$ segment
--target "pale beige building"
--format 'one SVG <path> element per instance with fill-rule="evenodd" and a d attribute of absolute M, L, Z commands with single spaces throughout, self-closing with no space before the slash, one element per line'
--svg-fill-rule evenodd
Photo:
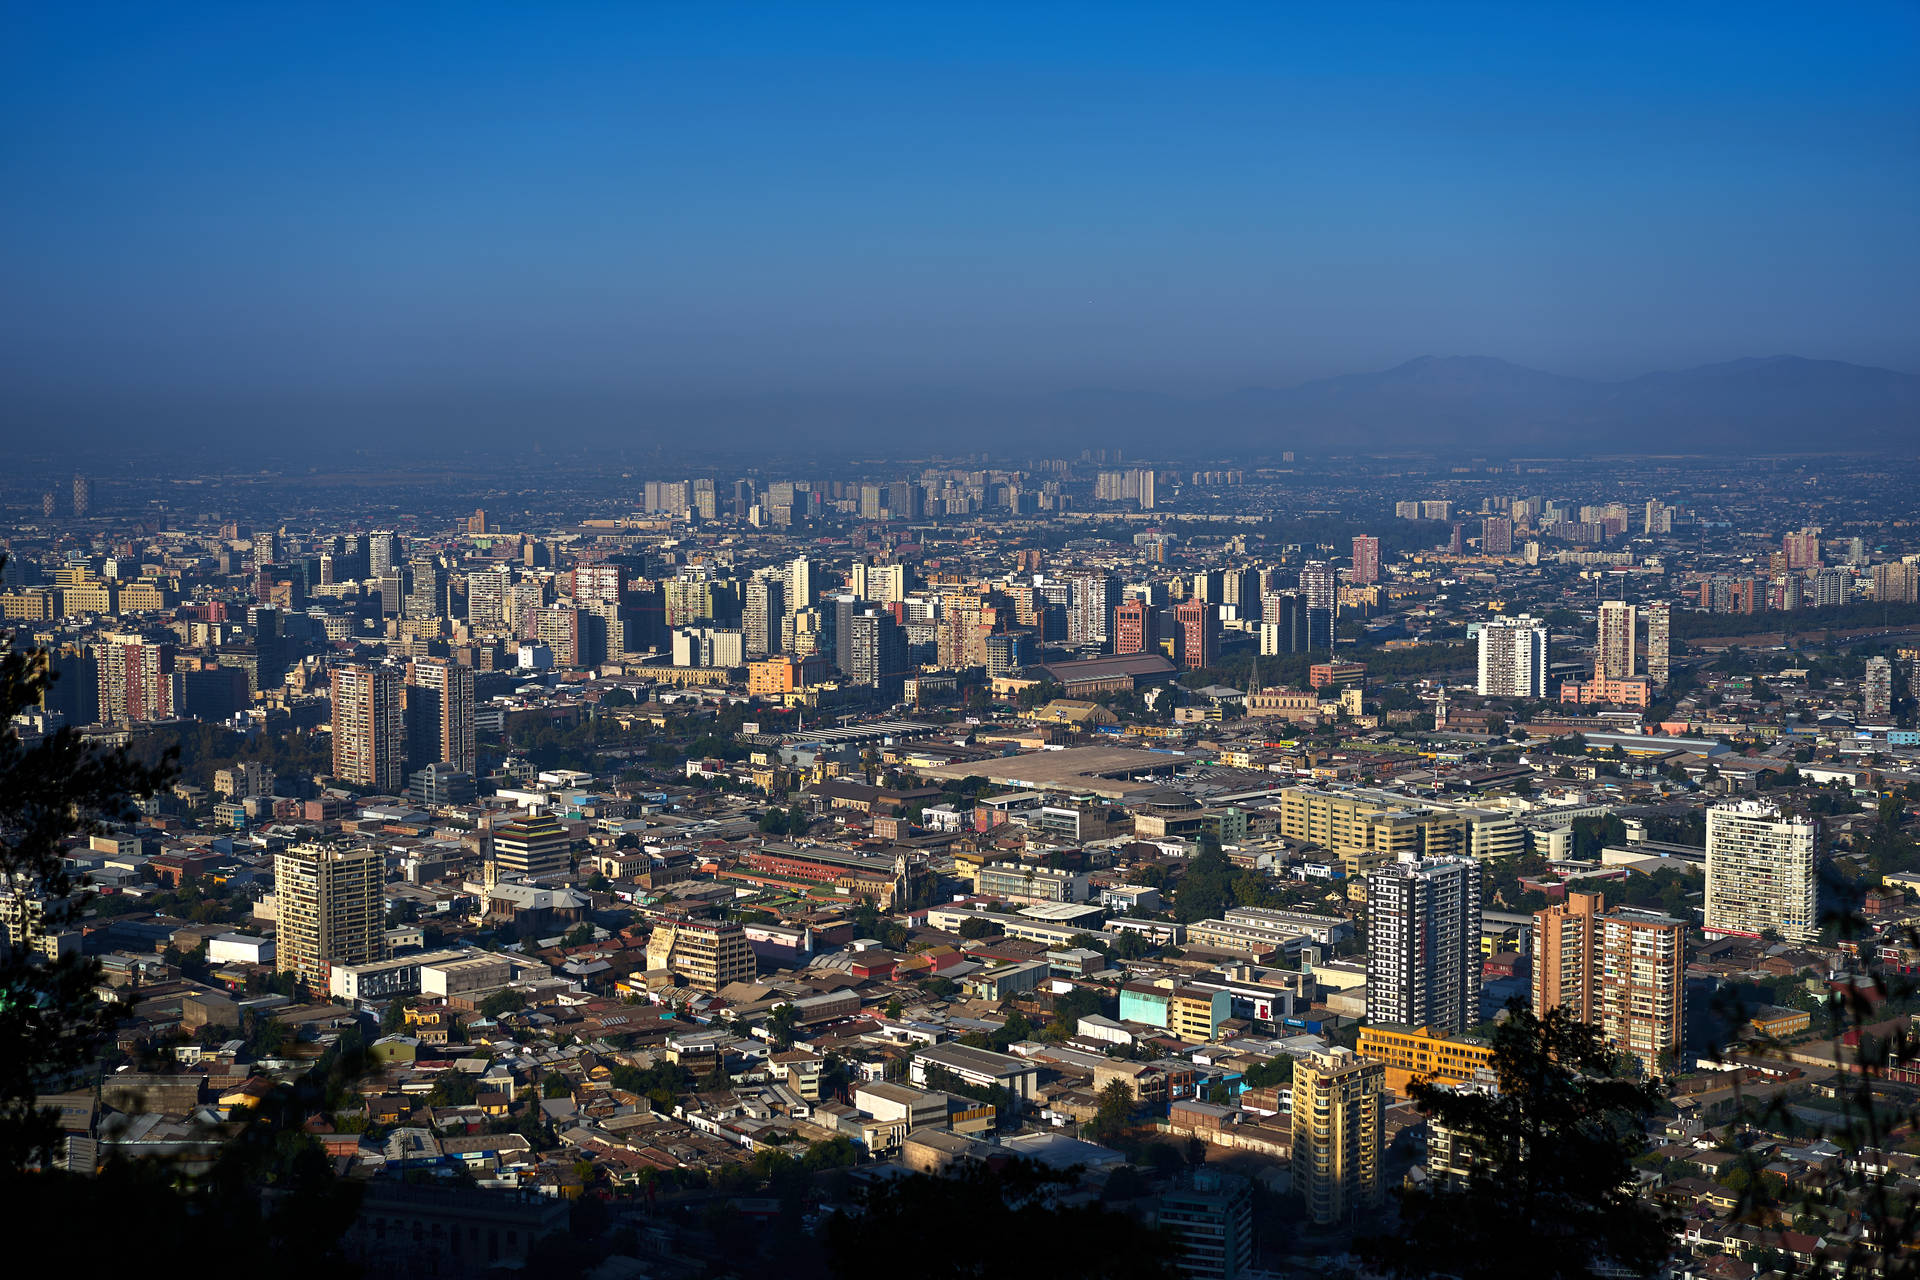
<path fill-rule="evenodd" d="M 734 982 L 750 981 L 756 974 L 756 961 L 742 927 L 735 922 L 669 920 L 657 923 L 647 942 L 647 966 L 649 970 L 668 970 L 687 981 L 690 986 L 714 992 Z"/>

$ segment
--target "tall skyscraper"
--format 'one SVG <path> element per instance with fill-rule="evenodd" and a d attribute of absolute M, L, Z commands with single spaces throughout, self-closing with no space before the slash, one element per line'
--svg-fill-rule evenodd
<path fill-rule="evenodd" d="M 392 531 L 375 531 L 367 535 L 368 555 L 368 576 L 375 578 L 382 577 L 401 563 L 402 551 L 400 536 Z"/>
<path fill-rule="evenodd" d="M 1068 644 L 1078 647 L 1107 647 L 1112 631 L 1112 616 L 1122 600 L 1119 580 L 1104 574 L 1080 574 L 1069 578 L 1071 593 L 1068 615 Z"/>
<path fill-rule="evenodd" d="M 850 667 L 846 673 L 855 683 L 875 686 L 898 692 L 908 671 L 907 647 L 905 633 L 889 612 L 860 613 L 850 618 Z"/>
<path fill-rule="evenodd" d="M 1336 610 L 1308 607 L 1303 611 L 1307 630 L 1307 650 L 1330 653 L 1334 646 Z"/>
<path fill-rule="evenodd" d="M 91 511 L 92 483 L 89 477 L 76 472 L 72 484 L 72 500 L 74 515 L 78 518 L 85 518 Z"/>
<path fill-rule="evenodd" d="M 1597 678 L 1605 680 L 1627 680 L 1636 676 L 1636 611 L 1633 605 L 1623 601 L 1604 601 L 1599 608 L 1595 669 Z"/>
<path fill-rule="evenodd" d="M 1816 831 L 1813 820 L 1785 815 L 1777 806 L 1755 800 L 1741 800 L 1713 806 L 1707 813 L 1707 872 L 1704 926 L 1708 934 L 1758 936 L 1770 931 L 1789 941 L 1806 942 L 1818 937 Z"/>
<path fill-rule="evenodd" d="M 154 642 L 135 634 L 112 634 L 90 647 L 98 682 L 98 715 L 103 723 L 120 725 L 173 718 L 175 714 L 176 677 L 173 646 Z"/>
<path fill-rule="evenodd" d="M 1175 621 L 1179 631 L 1179 653 L 1181 665 L 1189 670 L 1211 666 L 1216 655 L 1213 607 L 1203 600 L 1189 599 L 1175 607 Z"/>
<path fill-rule="evenodd" d="M 582 609 L 555 604 L 535 611 L 531 637 L 545 644 L 552 650 L 555 665 L 563 667 L 581 667 L 594 665 L 602 659 L 594 644 L 595 632 L 586 620 L 592 616 Z"/>
<path fill-rule="evenodd" d="M 904 564 L 871 564 L 857 562 L 852 565 L 850 577 L 853 594 L 868 602 L 876 604 L 892 604 L 904 601 L 907 590 L 907 570 Z"/>
<path fill-rule="evenodd" d="M 1884 721 L 1891 716 L 1893 688 L 1892 663 L 1884 655 L 1867 658 L 1862 688 L 1863 717 L 1875 721 Z"/>
<path fill-rule="evenodd" d="M 1158 627 L 1158 612 L 1143 599 L 1136 597 L 1123 601 L 1115 611 L 1116 640 L 1113 652 L 1122 655 L 1157 651 L 1159 642 Z"/>
<path fill-rule="evenodd" d="M 753 577 L 747 583 L 742 618 L 744 652 L 747 659 L 758 659 L 781 651 L 781 621 L 786 613 L 784 582 L 781 578 L 764 573 Z"/>
<path fill-rule="evenodd" d="M 1788 568 L 1793 569 L 1813 568 L 1820 564 L 1820 529 L 1812 527 L 1803 527 L 1799 532 L 1786 534 L 1782 540 Z"/>
<path fill-rule="evenodd" d="M 794 613 L 810 607 L 816 602 L 810 560 L 802 555 L 788 563 L 786 571 L 786 594 L 787 608 Z"/>
<path fill-rule="evenodd" d="M 406 591 L 404 615 L 409 618 L 426 619 L 449 616 L 448 578 L 445 569 L 434 559 L 425 556 L 415 558 L 410 564 L 411 582 Z"/>
<path fill-rule="evenodd" d="M 1669 601 L 1652 601 L 1646 606 L 1647 675 L 1656 687 L 1663 687 L 1668 683 L 1670 675 L 1670 642 L 1671 606 Z"/>
<path fill-rule="evenodd" d="M 404 693 L 409 745 L 408 774 L 430 764 L 443 761 L 468 774 L 476 773 L 475 678 L 472 668 L 441 658 L 424 658 L 409 665 Z"/>
<path fill-rule="evenodd" d="M 507 608 L 507 596 L 512 586 L 511 569 L 503 566 L 497 569 L 475 571 L 469 575 L 467 587 L 467 609 L 469 630 L 477 634 L 497 634 L 508 629 Z"/>
<path fill-rule="evenodd" d="M 1472 857 L 1425 858 L 1404 853 L 1399 860 L 1368 875 L 1367 893 L 1369 916 L 1366 1013 L 1368 1022 L 1432 1027 L 1447 1033 L 1459 1033 L 1478 1022 L 1481 979 L 1481 868 Z"/>
<path fill-rule="evenodd" d="M 628 585 L 628 570 L 625 565 L 610 563 L 577 565 L 571 572 L 569 596 L 579 605 L 585 607 L 595 603 L 620 604 L 626 596 Z"/>
<path fill-rule="evenodd" d="M 1306 652 L 1312 647 L 1308 624 L 1308 611 L 1302 597 L 1294 591 L 1268 591 L 1262 597 L 1262 620 L 1258 634 L 1260 656 Z"/>
<path fill-rule="evenodd" d="M 1384 1187 L 1381 1172 L 1385 1065 L 1338 1047 L 1296 1059 L 1292 1087 L 1292 1182 L 1305 1200 L 1309 1219 L 1319 1226 L 1351 1221 L 1381 1205 Z"/>
<path fill-rule="evenodd" d="M 1489 516 L 1482 520 L 1481 550 L 1483 554 L 1491 556 L 1504 556 L 1512 554 L 1512 519 L 1507 516 Z"/>
<path fill-rule="evenodd" d="M 276 969 L 294 973 L 314 988 L 326 990 L 332 966 L 369 963 L 385 958 L 384 855 L 378 848 L 302 843 L 275 856 Z"/>
<path fill-rule="evenodd" d="M 1616 909 L 1599 920 L 1599 960 L 1596 966 L 1598 1018 L 1605 1040 L 1616 1052 L 1634 1057 L 1648 1075 L 1671 1075 L 1672 1068 L 1663 1058 L 1681 1047 L 1684 1033 L 1684 923 L 1653 911 Z"/>
<path fill-rule="evenodd" d="M 1579 1020 L 1598 1024 L 1609 1047 L 1636 1058 L 1648 1074 L 1664 1073 L 1663 1055 L 1681 1046 L 1684 1027 L 1684 923 L 1649 910 L 1619 909 L 1607 913 L 1603 894 L 1573 893 L 1565 903 L 1534 913 L 1533 1009 L 1543 1018 L 1552 1008 L 1565 1008 Z"/>
<path fill-rule="evenodd" d="M 1352 566 L 1351 582 L 1357 585 L 1373 584 L 1379 580 L 1380 555 L 1379 538 L 1368 535 L 1356 535 L 1352 541 Z"/>
<path fill-rule="evenodd" d="M 1481 624 L 1478 640 L 1478 691 L 1483 696 L 1526 698 L 1545 698 L 1548 664 L 1548 630 L 1545 623 L 1528 615 L 1489 619 Z"/>
<path fill-rule="evenodd" d="M 1565 902 L 1549 906 L 1533 915 L 1532 1007 L 1535 1014 L 1543 1017 L 1553 1008 L 1565 1008 L 1581 1022 L 1594 1021 L 1594 969 L 1596 958 L 1597 920 L 1604 907 L 1604 895 L 1589 893 L 1568 893 Z"/>
<path fill-rule="evenodd" d="M 1875 600 L 1890 603 L 1913 603 L 1920 599 L 1920 566 L 1904 562 L 1890 562 L 1874 566 L 1872 572 Z"/>
<path fill-rule="evenodd" d="M 1300 589 L 1308 608 L 1325 610 L 1331 613 L 1337 611 L 1338 597 L 1338 585 L 1337 574 L 1331 565 L 1324 561 L 1313 560 L 1303 565 L 1300 574 Z"/>
<path fill-rule="evenodd" d="M 405 787 L 406 734 L 399 672 L 387 667 L 339 667 L 332 673 L 332 774 L 339 780 L 395 794 Z"/>
<path fill-rule="evenodd" d="M 890 517 L 894 519 L 917 520 L 924 516 L 924 491 L 912 481 L 894 481 L 887 486 L 886 505 Z"/>

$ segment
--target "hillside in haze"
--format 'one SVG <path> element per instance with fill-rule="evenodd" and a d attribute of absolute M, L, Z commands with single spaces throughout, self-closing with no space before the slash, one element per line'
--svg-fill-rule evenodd
<path fill-rule="evenodd" d="M 1737 361 L 1610 382 L 1560 376 L 1485 357 L 1422 357 L 1381 372 L 1346 375 L 1279 390 L 1249 390 L 1218 401 L 1216 430 L 1254 448 L 1268 432 L 1293 439 L 1303 448 L 1479 450 L 1562 453 L 1615 452 L 1741 452 L 1906 450 L 1920 437 L 1920 376 L 1838 362 L 1782 357 Z"/>
<path fill-rule="evenodd" d="M 1382 371 L 1342 375 L 1284 388 L 1255 388 L 1207 398 L 1095 388 L 1041 396 L 997 396 L 933 391 L 864 397 L 783 397 L 641 406 L 635 417 L 636 438 L 677 423 L 789 443 L 809 433 L 844 450 L 889 453 L 989 449 L 998 457 L 1019 458 L 1118 445 L 1135 457 L 1266 456 L 1290 449 L 1316 453 L 1421 452 L 1559 456 L 1623 452 L 1654 453 L 1907 452 L 1920 447 L 1920 376 L 1879 368 L 1793 357 L 1749 359 L 1610 382 L 1562 376 L 1487 357 L 1421 357 Z"/>

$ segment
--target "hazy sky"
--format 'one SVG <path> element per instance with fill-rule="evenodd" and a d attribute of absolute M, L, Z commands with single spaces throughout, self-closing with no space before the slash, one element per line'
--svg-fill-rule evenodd
<path fill-rule="evenodd" d="M 1090 386 L 1210 392 L 1384 366 L 1421 354 L 1492 354 L 1570 374 L 1606 375 L 1783 352 L 1920 369 L 1920 5 L 1560 5 L 1356 4 L 757 7 L 666 3 L 498 5 L 13 4 L 0 59 L 0 392 L 39 415 L 75 405 L 367 396 L 886 393 L 908 386 L 1023 392 Z"/>

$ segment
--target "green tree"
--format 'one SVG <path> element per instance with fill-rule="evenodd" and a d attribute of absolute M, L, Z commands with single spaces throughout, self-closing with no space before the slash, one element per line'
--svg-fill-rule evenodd
<path fill-rule="evenodd" d="M 1089 1135 L 1098 1142 L 1110 1144 L 1123 1140 L 1133 1129 L 1134 1096 L 1131 1088 L 1124 1080 L 1114 1079 L 1101 1091 L 1095 1117 L 1089 1125 Z"/>
<path fill-rule="evenodd" d="M 792 1049 L 798 1020 L 797 1012 L 792 1004 L 783 1002 L 773 1006 L 768 1015 L 768 1027 L 773 1045 L 777 1051 L 783 1052 Z"/>
<path fill-rule="evenodd" d="M 1444 1126 L 1471 1158 L 1464 1184 L 1402 1191 L 1402 1223 L 1394 1234 L 1361 1241 L 1361 1253 L 1372 1265 L 1400 1276 L 1454 1275 L 1464 1280 L 1505 1280 L 1539 1276 L 1551 1280 L 1590 1280 L 1620 1267 L 1632 1274 L 1651 1274 L 1666 1257 L 1672 1244 L 1668 1222 L 1635 1194 L 1634 1160 L 1644 1148 L 1644 1123 L 1662 1101 L 1656 1086 L 1615 1076 L 1615 1059 L 1596 1027 L 1555 1008 L 1542 1020 L 1516 999 L 1493 1037 L 1498 1092 L 1461 1091 L 1417 1081 L 1410 1091 L 1430 1124 Z"/>
<path fill-rule="evenodd" d="M 1013 1009 L 1006 1016 L 1000 1029 L 993 1036 L 993 1047 L 997 1050 L 1003 1052 L 1012 1044 L 1030 1039 L 1035 1032 L 1030 1020 L 1020 1009 Z"/>
<path fill-rule="evenodd" d="M 542 1098 L 555 1099 L 570 1097 L 572 1092 L 572 1086 L 565 1076 L 557 1072 L 549 1072 L 542 1078 Z"/>
<path fill-rule="evenodd" d="M 1186 923 L 1217 917 L 1235 904 L 1233 894 L 1235 869 L 1210 832 L 1203 832 L 1197 841 L 1196 854 L 1180 878 L 1174 901 L 1173 914 L 1176 920 Z"/>
<path fill-rule="evenodd" d="M 448 1070 L 439 1073 L 428 1095 L 429 1104 L 436 1107 L 464 1106 L 473 1104 L 477 1097 L 477 1087 L 473 1078 L 464 1071 Z"/>

